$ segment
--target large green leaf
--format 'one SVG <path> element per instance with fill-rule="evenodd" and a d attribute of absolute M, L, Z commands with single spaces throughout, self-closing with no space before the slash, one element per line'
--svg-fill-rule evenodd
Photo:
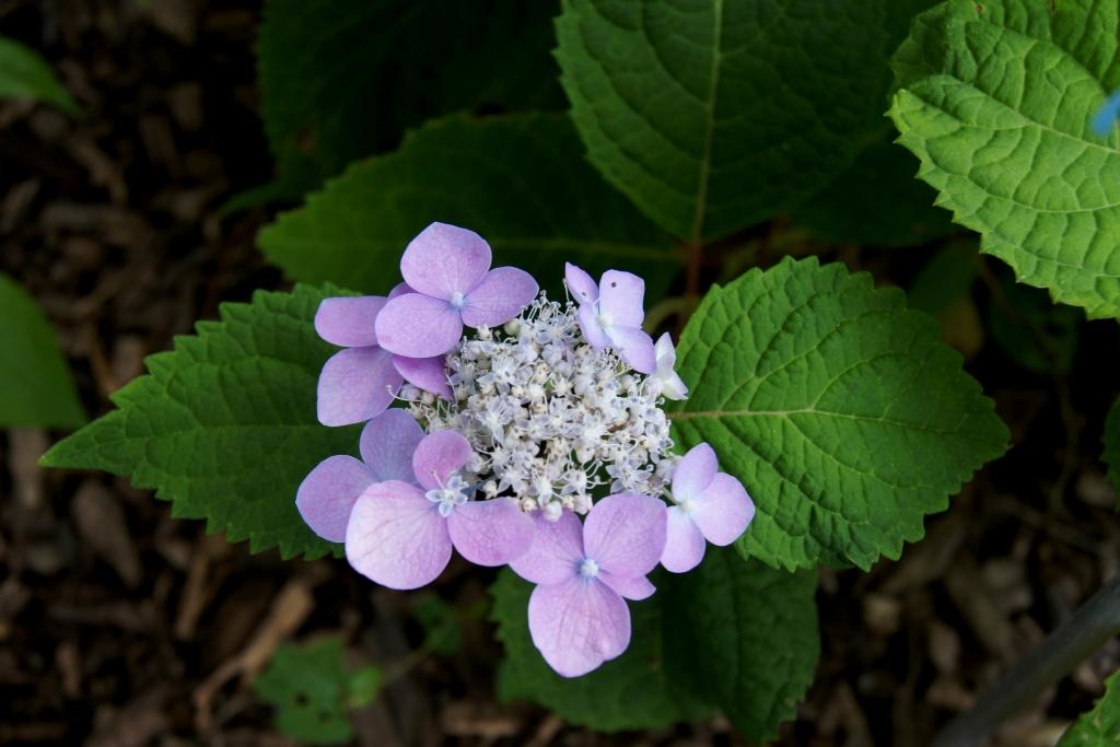
<path fill-rule="evenodd" d="M 882 555 L 898 558 L 904 542 L 922 537 L 924 514 L 945 509 L 948 498 L 980 465 L 1004 452 L 1009 435 L 975 381 L 961 371 L 961 357 L 940 341 L 932 318 L 905 308 L 903 293 L 896 289 L 874 289 L 869 274 L 849 275 L 841 265 L 819 266 L 815 259 L 797 262 L 788 259 L 769 271 L 753 270 L 727 286 L 710 291 L 685 330 L 680 343 L 678 368 L 692 393 L 671 416 L 678 441 L 686 448 L 706 440 L 717 450 L 723 468 L 740 478 L 758 506 L 753 525 L 739 541 L 739 550 L 777 567 L 796 568 L 853 563 L 866 569 Z"/>
<path fill-rule="evenodd" d="M 81 425 L 85 420 L 69 370 L 58 350 L 54 332 L 34 301 L 20 286 L 5 275 L 0 274 L 0 338 L 4 345 L 4 354 L 0 359 L 0 427 L 14 426 L 71 427 Z"/>
<path fill-rule="evenodd" d="M 0 98 L 26 98 L 50 103 L 71 114 L 76 114 L 80 111 L 73 99 L 49 66 L 36 51 L 9 38 L 0 37 Z"/>
<path fill-rule="evenodd" d="M 493 618 L 498 624 L 498 637 L 504 644 L 507 653 L 499 671 L 499 694 L 503 700 L 526 698 L 541 704 L 571 722 L 604 731 L 659 728 L 673 723 L 700 719 L 710 710 L 686 694 L 675 692 L 661 664 L 662 649 L 661 610 L 658 597 L 630 604 L 633 636 L 627 652 L 584 677 L 570 679 L 562 677 L 551 670 L 532 643 L 527 624 L 527 606 L 533 586 L 506 569 L 491 589 L 494 596 Z"/>
<path fill-rule="evenodd" d="M 312 321 L 319 302 L 330 292 L 299 286 L 293 294 L 257 292 L 251 304 L 223 304 L 220 322 L 199 322 L 197 336 L 177 337 L 174 351 L 150 356 L 146 362 L 150 373 L 129 383 L 111 397 L 118 408 L 53 447 L 41 460 L 45 466 L 103 470 L 130 477 L 135 485 L 157 489 L 157 497 L 173 501 L 173 515 L 182 518 L 207 518 L 210 531 L 225 531 L 230 542 L 248 538 L 253 552 L 277 546 L 285 558 L 301 553 L 314 558 L 336 549 L 310 531 L 294 506 L 298 484 L 317 463 L 329 455 L 356 452 L 357 428 L 331 428 L 320 425 L 316 417 L 317 376 L 326 358 L 336 350 L 316 336 Z"/>
<path fill-rule="evenodd" d="M 409 240 L 433 220 L 456 224 L 478 231 L 493 246 L 496 264 L 512 264 L 534 273 L 543 286 L 558 289 L 565 261 L 575 262 L 592 272 L 612 267 L 640 272 L 654 288 L 676 273 L 679 263 L 668 236 L 651 224 L 612 190 L 581 157 L 578 139 L 568 119 L 561 115 L 527 115 L 476 120 L 458 116 L 431 123 L 407 138 L 400 151 L 359 163 L 308 200 L 307 207 L 285 214 L 260 234 L 260 245 L 267 255 L 295 279 L 310 282 L 331 281 L 363 292 L 385 292 L 399 281 L 398 261 Z"/>
<path fill-rule="evenodd" d="M 1120 250 L 1115 239 L 1120 229 L 1120 132 L 1101 138 L 1090 133 L 1090 118 L 1109 92 L 1120 86 L 1119 5 L 1095 0 L 1065 0 L 1055 3 L 1032 0 L 950 0 L 915 19 L 911 35 L 895 55 L 899 89 L 890 113 L 902 135 L 899 141 L 922 159 L 919 176 L 940 191 L 939 204 L 953 211 L 955 221 L 982 233 L 982 250 L 1010 263 L 1021 281 L 1049 289 L 1054 300 L 1085 307 L 1090 317 L 1120 316 Z"/>
<path fill-rule="evenodd" d="M 771 569 L 756 561 L 744 561 L 731 549 L 709 547 L 703 562 L 695 571 L 679 576 L 670 575 L 662 590 L 665 667 L 678 687 L 720 707 L 736 727 L 752 740 L 763 742 L 774 737 L 780 723 L 791 718 L 812 681 L 820 646 L 815 599 L 816 573 L 811 571 L 794 574 Z"/>
<path fill-rule="evenodd" d="M 1106 682 L 1106 691 L 1103 697 L 1097 702 L 1092 710 L 1082 715 L 1063 735 L 1056 747 L 1114 747 L 1120 743 L 1120 672 L 1114 672 Z"/>
<path fill-rule="evenodd" d="M 886 61 L 901 37 L 910 13 L 928 6 L 930 0 L 743 0 L 737 3 L 720 0 L 566 0 L 557 28 L 561 81 L 571 101 L 573 115 L 593 163 L 644 212 L 674 234 L 695 241 L 718 238 L 768 218 L 805 200 L 847 169 L 866 146 L 866 134 L 879 130 L 890 78 Z"/>
<path fill-rule="evenodd" d="M 468 4 L 450 4 L 433 0 L 321 0 L 312 4 L 298 0 L 268 0 L 260 32 L 258 63 L 262 86 L 265 129 L 282 177 L 274 196 L 296 197 L 336 174 L 354 160 L 396 147 L 405 128 L 417 126 L 426 119 L 460 109 L 562 107 L 562 94 L 556 82 L 556 65 L 550 56 L 551 18 L 559 10 L 555 0 L 524 3 L 513 0 L 485 0 Z"/>

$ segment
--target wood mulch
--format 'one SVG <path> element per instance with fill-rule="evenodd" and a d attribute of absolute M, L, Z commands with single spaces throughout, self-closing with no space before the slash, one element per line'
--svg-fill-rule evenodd
<path fill-rule="evenodd" d="M 253 245 L 264 211 L 225 216 L 219 208 L 230 196 L 269 179 L 271 164 L 260 125 L 252 48 L 260 10 L 257 3 L 192 0 L 0 0 L 0 31 L 43 50 L 87 114 L 78 120 L 26 103 L 0 101 L 0 268 L 31 290 L 55 326 L 89 414 L 105 413 L 111 392 L 143 372 L 143 356 L 170 348 L 172 336 L 191 332 L 195 320 L 216 318 L 219 302 L 247 300 L 254 289 L 284 287 L 281 272 L 267 266 Z M 375 589 L 338 561 L 287 562 L 205 534 L 202 522 L 173 520 L 168 505 L 112 476 L 42 471 L 34 462 L 60 434 L 26 429 L 0 433 L 0 744 L 183 745 L 290 745 L 274 730 L 269 709 L 256 700 L 248 684 L 280 642 L 342 633 L 354 663 L 394 664 L 408 656 L 422 635 L 410 609 L 415 596 Z M 1104 409 L 1117 392 L 1095 361 L 1118 346 L 1115 324 L 1084 324 L 1078 360 L 1071 377 L 1028 375 L 982 339 L 968 365 L 993 396 L 1018 446 L 962 490 L 949 511 L 929 520 L 927 539 L 869 572 L 822 570 L 819 594 L 824 648 L 815 683 L 795 722 L 783 727 L 781 744 L 823 746 L 920 745 L 1118 570 L 1120 529 L 1115 517 L 1116 495 L 1097 460 Z M 460 654 L 425 660 L 354 720 L 360 745 L 743 745 L 722 719 L 655 732 L 602 736 L 569 725 L 533 705 L 497 703 L 492 679 L 500 649 L 486 620 L 467 622 Z M 997 745 L 1052 745 L 1071 719 L 1102 692 L 1102 679 L 1120 664 L 1120 643 L 1112 642 L 1005 728 Z M 485 598 L 486 575 L 453 568 L 432 590 L 451 603 L 468 605 Z M 905 279 L 913 270 L 913 255 L 838 252 L 883 279 Z M 983 332 L 967 312 L 957 322 L 974 341 Z"/>

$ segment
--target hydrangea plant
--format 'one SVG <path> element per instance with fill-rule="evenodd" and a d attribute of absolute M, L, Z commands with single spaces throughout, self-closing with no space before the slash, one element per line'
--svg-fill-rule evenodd
<path fill-rule="evenodd" d="M 487 3 L 485 45 L 418 8 L 408 23 L 428 41 L 421 56 L 399 37 L 366 44 L 384 25 L 379 3 L 331 0 L 319 11 L 331 24 L 307 24 L 301 3 L 273 0 L 260 45 L 268 137 L 280 165 L 280 180 L 239 202 L 317 190 L 260 232 L 259 246 L 297 283 L 291 292 L 260 292 L 146 361 L 149 373 L 112 395 L 117 408 L 55 446 L 45 464 L 116 472 L 174 502 L 174 513 L 288 558 L 336 555 L 375 584 L 404 590 L 436 582 L 457 553 L 492 583 L 492 617 L 506 652 L 497 683 L 504 698 L 532 698 L 570 721 L 605 730 L 653 727 L 721 712 L 750 740 L 766 741 L 807 692 L 819 649 L 814 591 L 819 566 L 868 568 L 923 537 L 925 520 L 1008 445 L 1009 433 L 932 318 L 907 305 L 905 294 L 833 261 L 800 231 L 834 243 L 918 248 L 949 233 L 951 220 L 978 233 L 981 250 L 1007 262 L 1018 278 L 1098 318 L 1118 314 L 1117 253 L 1104 228 L 1116 224 L 1116 55 L 1117 13 L 1109 3 L 946 0 L 790 0 L 779 14 L 770 3 L 563 1 L 554 25 L 547 9 Z M 431 99 L 402 140 L 395 78 L 378 79 L 365 57 L 376 47 L 400 69 L 420 70 Z M 547 82 L 539 99 L 493 82 L 504 72 Z M 1113 475 L 1118 470 L 1116 409 L 1105 440 Z M 522 38 L 539 42 L 514 65 L 509 45 Z"/>
<path fill-rule="evenodd" d="M 682 458 L 675 454 L 663 402 L 686 397 L 687 388 L 672 367 L 676 355 L 667 335 L 656 344 L 643 329 L 644 280 L 629 272 L 607 270 L 598 284 L 582 269 L 568 263 L 565 280 L 574 302 L 550 301 L 527 272 L 508 267 L 490 270 L 491 249 L 478 233 L 459 227 L 434 222 L 409 243 L 400 262 L 405 282 L 388 297 L 327 297 L 316 312 L 316 329 L 327 342 L 349 346 L 326 361 L 318 381 L 318 416 L 324 426 L 367 420 L 358 442 L 362 460 L 343 454 L 326 457 L 301 483 L 295 503 L 310 528 L 326 541 L 344 542 L 347 559 L 356 571 L 389 588 L 414 589 L 432 582 L 449 563 L 453 548 L 471 562 L 485 566 L 507 565 L 536 587 L 529 601 L 528 622 L 534 644 L 559 675 L 581 676 L 627 650 L 631 623 L 624 599 L 643 600 L 655 592 L 646 577 L 660 561 L 671 572 L 686 572 L 701 563 L 706 540 L 726 547 L 748 527 L 755 507 L 739 480 L 717 471 L 717 455 L 707 443 L 696 446 Z M 361 353 L 350 373 L 341 376 L 338 359 Z M 423 361 L 428 375 L 412 376 Z"/>

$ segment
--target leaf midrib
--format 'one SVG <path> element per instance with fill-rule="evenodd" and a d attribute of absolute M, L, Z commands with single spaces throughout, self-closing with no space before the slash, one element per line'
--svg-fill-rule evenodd
<path fill-rule="evenodd" d="M 962 433 L 958 427 L 937 428 L 924 424 L 888 418 L 864 416 L 812 408 L 803 408 L 794 410 L 719 410 L 697 411 L 679 411 L 666 415 L 671 420 L 715 419 L 763 417 L 774 417 L 789 419 L 796 415 L 805 415 L 831 417 L 859 422 L 869 422 L 889 425 L 931 433 L 948 434 L 970 438 L 970 434 Z"/>
<path fill-rule="evenodd" d="M 698 245 L 702 239 L 711 171 L 715 121 L 715 110 L 719 81 L 719 71 L 722 55 L 722 28 L 723 0 L 715 0 L 713 6 L 714 44 L 710 76 L 711 80 L 709 100 L 705 107 L 704 138 L 697 195 L 691 235 L 691 241 Z"/>

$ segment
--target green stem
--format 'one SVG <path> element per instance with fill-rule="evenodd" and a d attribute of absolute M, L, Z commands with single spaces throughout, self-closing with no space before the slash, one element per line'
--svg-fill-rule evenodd
<path fill-rule="evenodd" d="M 973 708 L 950 723 L 935 739 L 932 747 L 975 747 L 1003 720 L 1031 704 L 1041 691 L 1072 671 L 1078 664 L 1120 632 L 1120 576 L 1112 580 L 1037 647 L 1012 666 L 1000 682 L 982 697 Z"/>

